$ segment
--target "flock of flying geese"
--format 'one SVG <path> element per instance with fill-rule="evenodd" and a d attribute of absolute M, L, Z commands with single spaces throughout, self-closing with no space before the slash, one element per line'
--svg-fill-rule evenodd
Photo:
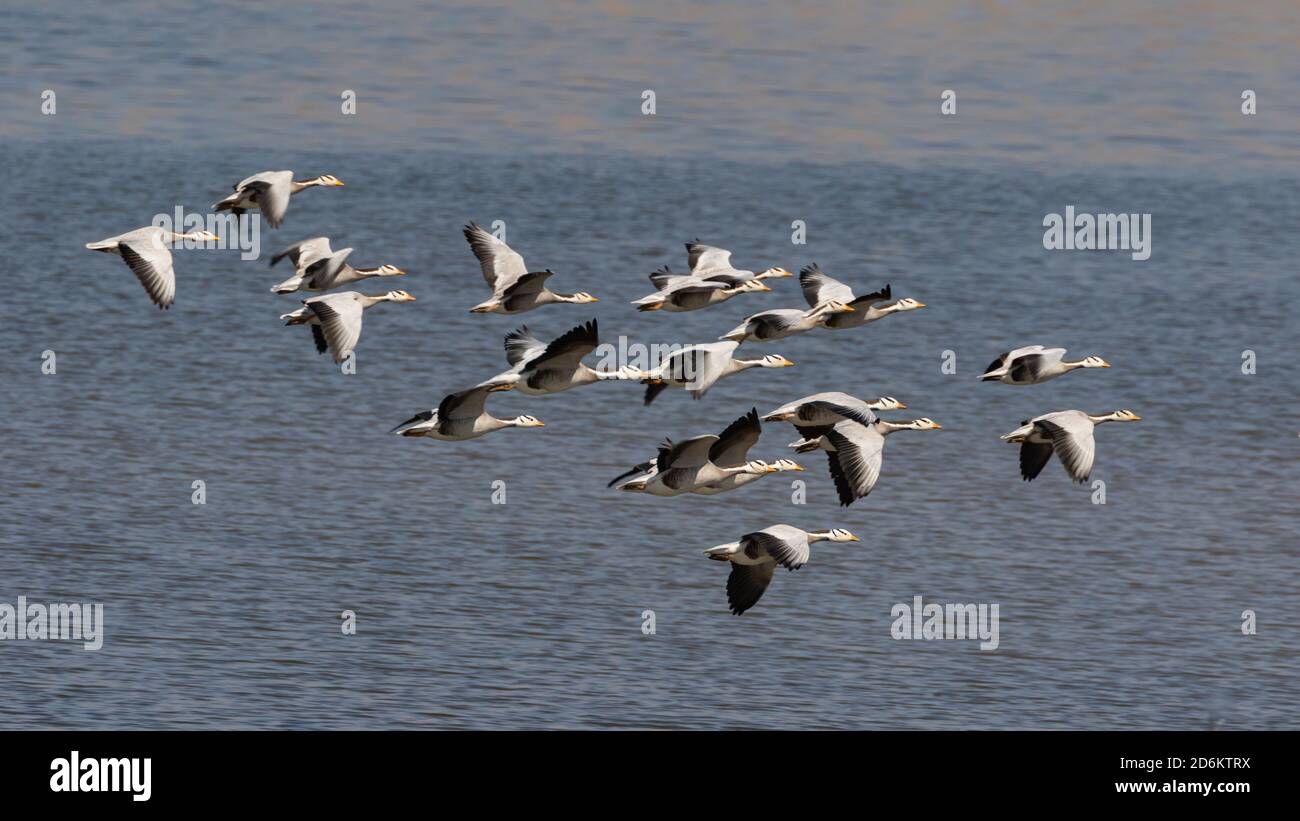
<path fill-rule="evenodd" d="M 540 397 L 601 381 L 630 381 L 645 384 L 645 405 L 667 388 L 681 388 L 698 400 L 720 379 L 754 368 L 782 368 L 795 364 L 777 353 L 751 357 L 737 355 L 743 342 L 771 342 L 816 329 L 840 330 L 858 327 L 890 315 L 926 307 L 914 298 L 892 299 L 890 286 L 861 296 L 813 264 L 802 269 L 798 277 L 808 309 L 786 308 L 756 312 L 714 342 L 683 346 L 647 370 L 625 367 L 602 372 L 581 361 L 599 346 L 598 325 L 594 319 L 546 342 L 523 327 L 505 336 L 506 370 L 476 385 L 445 396 L 436 407 L 416 414 L 392 430 L 402 436 L 454 441 L 473 439 L 504 428 L 544 427 L 534 415 L 497 418 L 485 410 L 489 393 L 512 390 Z M 787 446 L 797 453 L 824 451 L 842 507 L 868 495 L 879 479 L 885 437 L 900 430 L 934 430 L 942 427 L 928 418 L 890 422 L 875 412 L 905 409 L 906 404 L 887 396 L 868 401 L 837 391 L 805 396 L 760 416 L 755 408 L 719 432 L 661 444 L 654 455 L 608 483 L 612 488 L 657 496 L 714 495 L 732 491 L 772 473 L 805 470 L 791 459 L 751 460 L 747 454 L 759 440 L 764 422 L 791 422 L 800 438 Z M 732 267 L 730 251 L 696 242 L 687 243 L 688 274 L 662 268 L 649 275 L 655 292 L 632 302 L 639 311 L 685 312 L 716 306 L 741 294 L 773 291 L 766 281 L 795 276 L 779 266 L 757 273 Z M 740 615 L 764 594 L 778 565 L 794 571 L 809 561 L 811 543 L 860 541 L 841 527 L 813 532 L 778 523 L 705 551 L 708 558 L 731 563 L 727 592 L 731 612 Z M 473 222 L 463 231 L 492 296 L 469 310 L 478 313 L 518 314 L 554 303 L 589 304 L 599 300 L 587 292 L 560 293 L 546 287 L 553 270 L 529 271 L 521 254 Z M 1036 478 L 1054 452 L 1074 481 L 1087 482 L 1095 457 L 1093 430 L 1100 423 L 1141 419 L 1128 409 L 1097 415 L 1067 409 L 1029 419 L 1001 439 L 1020 445 L 1020 470 L 1025 482 Z M 309 325 L 319 354 L 328 351 L 336 363 L 346 360 L 360 340 L 363 310 L 383 302 L 408 302 L 416 299 L 401 289 L 371 296 L 350 289 L 302 299 L 302 307 L 281 316 L 286 325 Z M 175 300 L 175 277 L 169 245 L 179 240 L 214 241 L 219 238 L 207 231 L 179 233 L 151 226 L 85 245 L 89 249 L 121 256 L 159 308 L 168 308 Z M 295 274 L 270 289 L 274 293 L 323 292 L 368 279 L 405 275 L 396 265 L 356 268 L 346 262 L 353 249 L 332 250 L 327 237 L 313 237 L 290 246 L 269 260 L 273 266 L 287 257 Z M 344 184 L 330 174 L 298 181 L 289 170 L 256 174 L 236 184 L 232 193 L 212 206 L 237 216 L 256 210 L 273 229 L 282 224 L 291 196 L 313 187 L 338 187 Z M 1014 385 L 1036 385 L 1078 369 L 1111 367 L 1098 356 L 1067 362 L 1065 349 L 1035 345 L 1001 354 L 979 378 Z"/>

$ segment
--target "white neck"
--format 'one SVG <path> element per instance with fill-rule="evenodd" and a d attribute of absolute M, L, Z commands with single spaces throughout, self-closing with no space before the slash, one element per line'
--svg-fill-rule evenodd
<path fill-rule="evenodd" d="M 812 543 L 825 540 L 829 540 L 832 534 L 828 531 L 814 531 L 812 532 L 808 532 L 808 541 Z"/>

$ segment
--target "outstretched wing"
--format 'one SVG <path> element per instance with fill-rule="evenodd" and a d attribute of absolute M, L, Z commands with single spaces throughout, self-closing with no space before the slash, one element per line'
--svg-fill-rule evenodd
<path fill-rule="evenodd" d="M 474 222 L 464 227 L 463 232 L 473 252 L 480 263 L 484 279 L 496 294 L 500 294 L 527 272 L 523 258 L 506 244 Z"/>
<path fill-rule="evenodd" d="M 697 275 L 710 271 L 731 268 L 730 260 L 731 252 L 722 248 L 706 245 L 697 240 L 685 244 L 688 252 L 688 264 L 692 274 Z"/>
<path fill-rule="evenodd" d="M 315 314 L 320 323 L 320 327 L 333 359 L 337 363 L 342 363 L 353 350 L 359 339 L 362 326 L 362 306 L 349 292 L 305 300 L 304 304 Z"/>
<path fill-rule="evenodd" d="M 820 304 L 832 299 L 840 302 L 849 303 L 854 299 L 854 294 L 851 288 L 843 283 L 825 274 L 815 262 L 801 269 L 799 278 L 803 296 L 810 307 L 816 307 Z"/>

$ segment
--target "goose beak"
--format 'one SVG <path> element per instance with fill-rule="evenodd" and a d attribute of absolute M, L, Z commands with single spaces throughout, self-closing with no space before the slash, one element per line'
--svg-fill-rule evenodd
<path fill-rule="evenodd" d="M 781 469 L 773 465 L 768 465 L 766 472 L 770 473 L 779 472 Z"/>
<path fill-rule="evenodd" d="M 896 409 L 907 409 L 908 406 L 904 403 L 900 401 L 896 403 L 898 404 Z"/>
<path fill-rule="evenodd" d="M 342 187 L 344 186 L 344 182 L 336 179 L 333 185 L 335 187 Z"/>
<path fill-rule="evenodd" d="M 931 429 L 942 429 L 942 425 L 936 422 L 935 423 L 931 423 L 933 424 L 933 428 Z"/>
<path fill-rule="evenodd" d="M 851 541 L 860 542 L 861 540 L 860 538 L 855 535 L 851 536 Z"/>
<path fill-rule="evenodd" d="M 1109 368 L 1111 367 L 1109 363 L 1103 360 L 1100 367 L 1105 368 Z"/>
<path fill-rule="evenodd" d="M 793 366 L 796 364 L 794 361 L 790 360 L 787 359 L 785 363 L 784 362 L 783 367 L 788 367 Z"/>
<path fill-rule="evenodd" d="M 837 312 L 855 312 L 856 309 L 851 306 L 847 305 L 843 305 Z"/>
<path fill-rule="evenodd" d="M 1143 418 L 1141 416 L 1134 414 L 1133 417 L 1133 421 L 1139 421 Z"/>
<path fill-rule="evenodd" d="M 916 308 L 925 308 L 928 306 L 924 303 L 919 302 L 916 304 Z"/>
<path fill-rule="evenodd" d="M 792 469 L 796 471 L 803 472 L 806 470 L 801 466 L 796 464 Z"/>

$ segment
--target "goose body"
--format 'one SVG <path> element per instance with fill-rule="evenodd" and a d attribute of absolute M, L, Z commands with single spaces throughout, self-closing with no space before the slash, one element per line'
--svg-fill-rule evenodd
<path fill-rule="evenodd" d="M 554 292 L 545 287 L 546 280 L 555 273 L 549 269 L 531 272 L 527 270 L 523 257 L 502 241 L 475 223 L 469 223 L 463 232 L 480 265 L 484 279 L 493 292 L 492 298 L 472 308 L 470 312 L 517 314 L 548 304 L 560 303 L 585 304 L 597 302 L 597 298 L 585 292 L 566 294 Z"/>
<path fill-rule="evenodd" d="M 419 413 L 395 427 L 392 432 L 405 437 L 424 437 L 447 441 L 461 441 L 477 438 L 497 430 L 512 427 L 544 427 L 544 423 L 535 417 L 527 415 L 506 419 L 494 417 L 485 410 L 487 394 L 501 389 L 483 385 L 449 394 L 441 401 L 438 407 Z"/>
<path fill-rule="evenodd" d="M 330 175 L 323 175 L 310 179 L 295 181 L 291 170 L 260 172 L 233 185 L 233 193 L 213 205 L 215 211 L 229 211 L 239 217 L 248 210 L 258 210 L 271 228 L 277 228 L 282 224 L 291 196 L 312 187 L 337 187 L 345 185 L 339 179 Z"/>
<path fill-rule="evenodd" d="M 761 434 L 761 423 L 755 409 L 745 416 L 740 417 L 715 437 L 696 437 L 700 441 L 708 439 L 707 464 L 719 470 L 722 474 L 713 481 L 708 481 L 710 468 L 704 466 L 692 479 L 685 491 L 701 495 L 714 495 L 741 487 L 773 472 L 804 470 L 797 463 L 787 459 L 779 460 L 772 465 L 759 461 L 751 463 L 746 456 Z M 674 468 L 671 454 L 665 460 L 664 449 L 671 449 L 675 446 L 670 442 L 661 448 L 659 458 L 639 464 L 610 482 L 608 486 L 660 495 L 678 495 L 667 491 L 677 489 L 678 479 L 665 480 L 665 487 L 652 490 L 651 485 L 661 472 Z M 682 456 L 675 466 L 684 466 L 688 457 Z"/>
<path fill-rule="evenodd" d="M 120 256 L 131 270 L 148 294 L 153 303 L 161 309 L 167 309 L 174 303 L 176 287 L 172 255 L 168 245 L 178 240 L 215 241 L 220 237 L 203 230 L 186 233 L 178 233 L 155 226 L 149 226 L 85 245 L 87 249 Z"/>
<path fill-rule="evenodd" d="M 716 546 L 705 550 L 705 555 L 712 560 L 730 562 L 731 568 L 727 583 L 728 603 L 733 614 L 740 615 L 753 606 L 767 589 L 778 565 L 790 570 L 798 569 L 808 562 L 811 556 L 810 544 L 820 541 L 847 542 L 860 540 L 849 531 L 842 529 L 809 532 L 786 524 L 777 524 L 742 536 L 738 541 Z"/>
<path fill-rule="evenodd" d="M 655 293 L 631 302 L 642 312 L 662 310 L 668 312 L 684 312 L 697 310 L 719 304 L 739 294 L 772 291 L 769 286 L 757 279 L 744 280 L 732 285 L 722 281 L 687 276 L 676 278 L 664 288 Z"/>
<path fill-rule="evenodd" d="M 980 377 L 981 381 L 998 381 L 1013 385 L 1026 385 L 1042 383 L 1079 368 L 1110 368 L 1109 364 L 1100 357 L 1089 356 L 1082 360 L 1071 362 L 1063 360 L 1067 350 L 1063 348 L 1044 348 L 1041 344 L 1019 348 L 1002 354 L 989 365 Z"/>
<path fill-rule="evenodd" d="M 777 368 L 793 366 L 793 362 L 782 356 L 774 354 L 752 359 L 744 359 L 734 356 L 739 344 L 733 340 L 686 346 L 664 358 L 657 366 L 646 372 L 643 381 L 647 383 L 644 402 L 648 406 L 659 393 L 669 387 L 685 388 L 694 399 L 700 399 L 718 380 L 754 367 Z"/>
<path fill-rule="evenodd" d="M 852 313 L 855 309 L 841 302 L 831 300 L 805 311 L 794 309 L 774 309 L 751 315 L 735 328 L 718 339 L 729 340 L 739 343 L 750 340 L 759 341 L 773 341 L 811 330 L 824 322 L 826 316 L 838 313 Z"/>
<path fill-rule="evenodd" d="M 1045 414 L 1026 421 L 1017 429 L 1000 437 L 1005 441 L 1021 445 L 1019 458 L 1021 474 L 1024 481 L 1030 481 L 1037 477 L 1053 453 L 1057 454 L 1067 474 L 1075 481 L 1082 483 L 1088 481 L 1095 458 L 1094 430 L 1096 425 L 1112 421 L 1136 422 L 1142 418 L 1128 409 L 1100 415 L 1091 415 L 1079 410 L 1067 410 Z"/>
<path fill-rule="evenodd" d="M 375 296 L 369 296 L 352 290 L 302 300 L 304 307 L 281 316 L 286 325 L 311 325 L 318 353 L 329 351 L 337 364 L 343 362 L 354 349 L 361 334 L 363 310 L 383 302 L 405 302 L 416 301 L 408 292 L 398 290 Z"/>
<path fill-rule="evenodd" d="M 325 237 L 315 237 L 290 246 L 271 258 L 270 262 L 272 266 L 287 256 L 295 269 L 294 276 L 272 287 L 271 291 L 275 293 L 291 293 L 299 291 L 324 291 L 370 278 L 405 275 L 406 272 L 395 266 L 386 264 L 375 268 L 356 268 L 345 262 L 354 249 L 348 248 L 335 252 L 331 249 L 329 239 Z"/>
<path fill-rule="evenodd" d="M 722 282 L 732 287 L 746 281 L 789 277 L 794 276 L 791 272 L 779 267 L 772 267 L 758 273 L 748 270 L 734 268 L 730 262 L 731 252 L 725 249 L 704 244 L 697 239 L 686 244 L 688 256 L 689 276 L 700 279 Z M 662 288 L 676 278 L 681 278 L 665 268 L 650 276 L 656 288 Z"/>
<path fill-rule="evenodd" d="M 507 335 L 505 341 L 506 357 L 512 368 L 486 381 L 484 385 L 505 389 L 513 389 L 527 395 L 546 395 L 601 381 L 622 380 L 636 380 L 644 377 L 645 373 L 629 368 L 622 368 L 616 371 L 599 371 L 588 366 L 580 360 L 599 346 L 598 322 L 594 319 L 583 325 L 579 325 L 548 343 L 536 338 L 525 326 Z"/>
<path fill-rule="evenodd" d="M 832 329 L 843 329 L 857 327 L 895 313 L 925 308 L 925 304 L 910 298 L 904 298 L 891 303 L 885 303 L 892 298 L 892 289 L 888 284 L 882 289 L 857 298 L 848 285 L 827 275 L 814 263 L 800 270 L 801 289 L 807 303 L 813 308 L 829 301 L 842 302 L 855 310 L 851 312 L 831 313 L 823 317 L 822 326 Z"/>
<path fill-rule="evenodd" d="M 854 501 L 869 495 L 878 480 L 882 464 L 884 440 L 887 435 L 898 430 L 924 430 L 941 429 L 940 425 L 927 418 L 903 422 L 894 422 L 878 419 L 867 426 L 854 421 L 840 421 L 820 436 L 798 445 L 796 452 L 807 452 L 819 449 L 827 452 L 829 470 L 836 487 L 841 506 L 848 506 Z"/>
<path fill-rule="evenodd" d="M 823 435 L 838 422 L 849 420 L 864 425 L 871 425 L 878 419 L 873 411 L 906 409 L 906 405 L 892 397 L 885 396 L 869 402 L 841 392 L 824 392 L 803 397 L 776 409 L 761 417 L 764 422 L 790 421 L 802 436 L 803 440 L 793 443 L 789 447 L 798 447 Z"/>

